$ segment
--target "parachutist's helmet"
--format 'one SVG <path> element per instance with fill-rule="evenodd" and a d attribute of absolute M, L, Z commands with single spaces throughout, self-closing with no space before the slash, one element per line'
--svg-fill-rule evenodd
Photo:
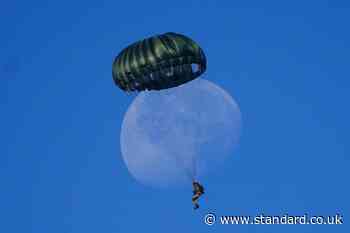
<path fill-rule="evenodd" d="M 113 62 L 112 71 L 114 81 L 123 91 L 128 91 L 160 90 L 175 87 L 190 81 L 196 78 L 206 71 L 206 58 L 203 51 L 196 42 L 183 35 L 169 32 L 161 35 L 157 35 L 132 44 L 120 52 Z"/>

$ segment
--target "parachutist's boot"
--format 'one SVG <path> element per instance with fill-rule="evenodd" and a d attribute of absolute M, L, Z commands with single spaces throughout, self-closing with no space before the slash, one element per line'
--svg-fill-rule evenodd
<path fill-rule="evenodd" d="M 194 203 L 194 210 L 198 209 L 199 208 L 199 204 L 198 203 Z"/>

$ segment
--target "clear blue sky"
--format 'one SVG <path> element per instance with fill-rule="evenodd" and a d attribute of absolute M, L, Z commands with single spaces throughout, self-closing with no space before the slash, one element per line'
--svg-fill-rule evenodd
<path fill-rule="evenodd" d="M 205 213 L 211 210 L 219 215 L 294 214 L 332 215 L 340 212 L 349 221 L 349 166 L 350 34 L 350 1 L 276 1 L 191 1 L 187 0 L 169 1 L 39 1 L 6 1 L 1 4 L 0 73 L 0 232 L 60 233 L 178 232 L 349 232 L 349 225 L 334 226 L 205 226 L 202 220 Z M 174 192 L 150 189 L 139 184 L 129 175 L 120 155 L 119 136 L 122 117 L 132 100 L 113 85 L 111 74 L 111 64 L 114 57 L 124 46 L 141 38 L 169 31 L 186 34 L 200 43 L 208 56 L 208 69 L 205 77 L 223 87 L 233 95 L 240 105 L 244 124 L 241 144 L 224 168 L 206 179 L 207 192 L 199 212 L 193 212 L 190 200 L 191 188 Z"/>

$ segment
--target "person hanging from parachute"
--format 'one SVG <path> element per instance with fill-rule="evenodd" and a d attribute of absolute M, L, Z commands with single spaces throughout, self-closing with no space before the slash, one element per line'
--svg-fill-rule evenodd
<path fill-rule="evenodd" d="M 198 209 L 199 207 L 198 200 L 200 197 L 200 196 L 204 194 L 204 187 L 197 181 L 193 180 L 192 184 L 193 186 L 193 191 L 192 202 L 194 206 L 194 209 Z"/>
<path fill-rule="evenodd" d="M 160 35 L 156 35 L 136 42 L 123 49 L 115 58 L 112 65 L 112 74 L 114 82 L 119 88 L 125 92 L 129 93 L 147 91 L 160 91 L 166 89 L 173 88 L 182 85 L 195 79 L 202 75 L 206 70 L 207 61 L 203 50 L 197 43 L 188 37 L 178 33 L 169 32 Z M 193 193 L 192 200 L 195 210 L 199 208 L 198 200 L 204 192 L 203 186 L 197 181 L 193 179 Z"/>

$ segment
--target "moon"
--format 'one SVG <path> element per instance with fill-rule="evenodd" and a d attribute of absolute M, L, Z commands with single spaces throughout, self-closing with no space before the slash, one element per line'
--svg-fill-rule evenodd
<path fill-rule="evenodd" d="M 131 175 L 142 184 L 155 187 L 167 187 L 187 184 L 193 179 L 197 179 L 211 171 L 215 171 L 232 153 L 239 140 L 241 125 L 241 115 L 239 107 L 235 100 L 224 90 L 210 81 L 200 78 L 175 88 L 158 91 L 141 92 L 134 100 L 127 110 L 122 123 L 120 139 L 122 157 Z"/>

